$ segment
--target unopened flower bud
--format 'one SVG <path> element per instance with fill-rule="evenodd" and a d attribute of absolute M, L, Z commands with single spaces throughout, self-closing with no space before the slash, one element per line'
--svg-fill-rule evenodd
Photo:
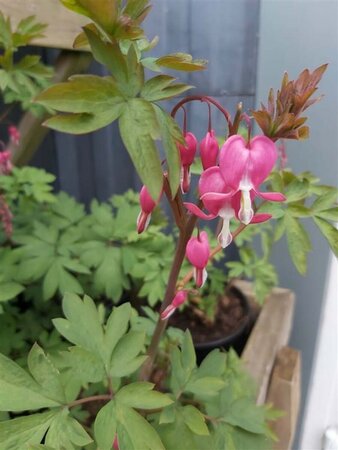
<path fill-rule="evenodd" d="M 180 152 L 181 162 L 181 189 L 183 193 L 188 192 L 190 185 L 190 167 L 194 160 L 197 148 L 197 140 L 194 134 L 190 132 L 185 134 L 185 145 L 179 143 L 178 147 Z"/>
<path fill-rule="evenodd" d="M 139 234 L 146 230 L 149 224 L 151 218 L 151 214 L 158 202 L 155 202 L 150 195 L 146 187 L 147 186 L 143 186 L 140 192 L 139 198 L 141 209 L 141 211 L 138 216 L 137 221 L 137 230 Z"/>
<path fill-rule="evenodd" d="M 215 136 L 214 130 L 209 131 L 211 132 L 207 132 L 206 136 L 202 140 L 200 144 L 200 153 L 202 164 L 204 170 L 208 169 L 208 168 L 216 165 L 218 155 L 219 151 L 219 146 L 217 140 Z"/>
<path fill-rule="evenodd" d="M 164 320 L 168 319 L 175 311 L 178 307 L 182 305 L 186 300 L 187 299 L 188 291 L 184 290 L 178 290 L 173 300 L 170 305 L 169 304 L 161 314 L 161 319 Z"/>
<path fill-rule="evenodd" d="M 186 256 L 189 261 L 194 267 L 194 277 L 197 287 L 199 288 L 203 286 L 206 280 L 207 276 L 206 266 L 207 266 L 210 254 L 210 247 L 207 233 L 203 230 L 198 237 L 192 237 L 188 242 L 186 249 Z"/>

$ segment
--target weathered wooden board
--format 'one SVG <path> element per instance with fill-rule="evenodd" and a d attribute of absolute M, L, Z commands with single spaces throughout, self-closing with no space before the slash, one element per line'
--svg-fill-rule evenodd
<path fill-rule="evenodd" d="M 59 0 L 0 0 L 0 10 L 5 16 L 9 16 L 14 26 L 22 19 L 34 14 L 38 21 L 48 25 L 46 32 L 44 37 L 34 40 L 32 44 L 41 46 L 65 49 L 72 49 L 72 45 L 75 37 L 81 32 L 81 27 L 89 22 L 90 20 L 65 8 Z"/>
<path fill-rule="evenodd" d="M 244 350 L 242 357 L 244 364 L 256 383 L 257 387 L 257 403 L 262 405 L 265 401 L 272 370 L 277 354 L 281 348 L 287 345 L 290 336 L 293 316 L 295 298 L 294 293 L 289 290 L 280 288 L 275 288 L 267 299 L 263 307 Z"/>
<path fill-rule="evenodd" d="M 290 347 L 284 347 L 278 352 L 273 370 L 267 395 L 266 402 L 273 404 L 274 408 L 284 411 L 284 415 L 270 425 L 272 429 L 280 440 L 274 444 L 274 450 L 291 450 L 296 430 L 301 394 L 301 361 L 300 352 Z"/>

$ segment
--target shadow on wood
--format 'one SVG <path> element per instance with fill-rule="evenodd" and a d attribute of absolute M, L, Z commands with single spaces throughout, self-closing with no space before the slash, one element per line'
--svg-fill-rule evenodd
<path fill-rule="evenodd" d="M 284 347 L 278 352 L 272 374 L 266 401 L 268 403 L 272 403 L 275 408 L 285 412 L 284 416 L 273 422 L 270 426 L 280 440 L 274 445 L 274 450 L 291 450 L 293 441 L 295 435 L 300 403 L 301 391 L 301 359 L 300 352 L 290 347 Z"/>

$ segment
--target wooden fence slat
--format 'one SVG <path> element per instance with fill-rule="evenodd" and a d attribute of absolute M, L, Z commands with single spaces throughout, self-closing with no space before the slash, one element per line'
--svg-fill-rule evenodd
<path fill-rule="evenodd" d="M 200 73 L 192 73 L 190 79 L 191 84 L 199 87 L 198 92 L 205 92 L 205 86 L 208 86 L 208 95 L 217 96 L 222 96 L 226 95 L 233 96 L 239 95 L 246 96 L 254 95 L 256 88 L 256 61 L 258 42 L 259 12 L 259 0 L 190 0 L 191 9 L 190 20 L 190 37 L 191 45 L 190 50 L 192 55 L 197 58 L 204 58 L 208 60 L 208 69 Z"/>
<path fill-rule="evenodd" d="M 274 450 L 291 450 L 296 428 L 299 410 L 301 393 L 301 357 L 299 351 L 289 347 L 284 347 L 278 352 L 273 370 L 266 401 L 273 404 L 274 408 L 284 411 L 285 414 L 277 420 L 272 422 L 270 425 L 272 429 L 280 440 L 274 444 Z"/>
<path fill-rule="evenodd" d="M 13 25 L 16 26 L 20 20 L 32 15 L 36 16 L 37 21 L 48 25 L 45 36 L 34 40 L 31 44 L 41 46 L 66 49 L 72 49 L 74 39 L 81 31 L 81 27 L 90 22 L 90 20 L 65 8 L 59 0 L 0 0 L 0 10 L 6 16 L 10 16 Z"/>
<path fill-rule="evenodd" d="M 242 355 L 242 359 L 248 371 L 256 383 L 258 389 L 257 394 L 257 403 L 262 405 L 265 401 L 271 373 L 276 356 L 279 350 L 288 343 L 291 331 L 295 298 L 294 293 L 286 289 L 278 288 L 273 290 L 271 294 L 267 299 L 254 327 Z"/>

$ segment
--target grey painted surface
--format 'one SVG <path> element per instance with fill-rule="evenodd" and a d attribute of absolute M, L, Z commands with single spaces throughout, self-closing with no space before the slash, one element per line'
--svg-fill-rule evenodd
<path fill-rule="evenodd" d="M 290 77 L 295 77 L 305 67 L 312 69 L 329 61 L 329 67 L 321 83 L 319 92 L 326 95 L 320 103 L 312 107 L 308 114 L 311 131 L 310 139 L 304 142 L 291 142 L 287 144 L 290 165 L 297 171 L 310 170 L 317 174 L 325 184 L 337 184 L 338 154 L 338 135 L 337 128 L 338 106 L 338 1 L 280 1 L 262 0 L 261 5 L 257 100 L 266 101 L 268 87 L 278 87 L 282 72 L 288 70 Z M 298 275 L 289 260 L 284 239 L 275 249 L 274 259 L 280 274 L 280 284 L 296 291 L 297 301 L 291 345 L 302 350 L 303 366 L 303 391 L 302 410 L 304 407 L 309 385 L 326 281 L 329 253 L 326 243 L 313 226 L 309 226 L 314 251 L 310 255 L 308 272 L 306 278 Z"/>
<path fill-rule="evenodd" d="M 253 108 L 254 102 L 256 78 L 257 36 L 259 11 L 259 0 L 153 0 L 153 10 L 146 22 L 146 31 L 149 38 L 160 35 L 160 42 L 153 52 L 155 56 L 181 51 L 190 53 L 197 58 L 209 59 L 208 71 L 191 74 L 173 72 L 174 76 L 197 87 L 192 93 L 202 93 L 214 96 L 234 113 L 238 102 L 243 101 L 246 108 Z M 46 166 L 46 153 L 49 158 L 49 168 L 58 174 L 60 187 L 87 204 L 93 196 L 103 200 L 115 193 L 122 193 L 129 187 L 137 188 L 139 184 L 138 177 L 134 172 L 128 155 L 123 148 L 118 132 L 116 123 L 97 132 L 79 137 L 56 133 L 40 149 L 35 159 L 37 165 Z M 188 108 L 189 117 L 188 124 L 200 140 L 207 130 L 207 105 L 196 104 Z M 224 134 L 226 129 L 223 116 L 214 112 L 213 113 L 213 125 L 218 134 Z M 94 64 L 90 71 L 99 74 L 104 74 L 102 68 Z M 170 110 L 175 102 L 167 101 L 166 105 Z M 48 58 L 54 58 L 54 50 L 48 52 Z"/>

